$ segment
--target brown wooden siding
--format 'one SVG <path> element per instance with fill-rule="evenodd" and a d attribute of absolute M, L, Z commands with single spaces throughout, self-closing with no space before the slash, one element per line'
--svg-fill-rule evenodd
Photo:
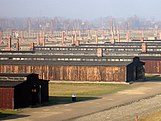
<path fill-rule="evenodd" d="M 161 60 L 146 60 L 145 63 L 145 73 L 159 74 L 161 74 Z"/>
<path fill-rule="evenodd" d="M 113 81 L 118 82 L 125 82 L 126 80 L 126 66 L 41 66 L 43 65 L 39 66 L 21 65 L 0 65 L 0 73 L 4 73 L 8 72 L 8 73 L 12 72 L 17 73 L 35 73 L 39 74 L 39 78 L 41 79 L 54 80 L 58 80 L 75 81 L 102 81 L 109 82 Z"/>
<path fill-rule="evenodd" d="M 12 88 L 0 88 L 0 107 L 3 109 L 14 109 L 14 103 L 13 105 L 14 101 L 14 89 Z"/>

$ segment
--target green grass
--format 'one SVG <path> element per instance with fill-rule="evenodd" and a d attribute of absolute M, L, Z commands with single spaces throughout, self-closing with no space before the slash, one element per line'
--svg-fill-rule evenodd
<path fill-rule="evenodd" d="M 20 113 L 22 111 L 18 110 L 8 110 L 4 109 L 6 110 L 0 110 L 0 118 L 3 118 L 11 115 Z"/>
<path fill-rule="evenodd" d="M 95 99 L 99 98 L 104 95 L 109 94 L 110 94 L 123 90 L 127 89 L 131 86 L 123 84 L 110 84 L 92 83 L 53 83 L 53 82 L 49 84 L 49 89 L 50 103 L 68 103 L 72 102 L 71 98 L 73 94 L 76 95 L 77 99 L 77 101 L 83 101 Z"/>
<path fill-rule="evenodd" d="M 49 93 L 50 91 L 49 95 L 52 96 L 72 96 L 70 95 L 74 94 L 78 96 L 84 97 L 93 96 L 91 97 L 99 96 L 107 94 L 115 93 L 115 92 L 126 89 L 130 86 L 129 85 L 123 84 L 109 84 L 93 83 L 50 83 L 49 88 Z"/>
<path fill-rule="evenodd" d="M 149 81 L 161 81 L 161 76 L 158 74 L 145 74 L 146 80 Z"/>
<path fill-rule="evenodd" d="M 153 113 L 150 114 L 139 118 L 139 121 L 161 121 L 161 111 Z"/>
<path fill-rule="evenodd" d="M 77 102 L 80 101 L 94 100 L 95 99 L 102 98 L 100 97 L 107 94 L 111 94 L 122 90 L 128 89 L 130 86 L 131 85 L 119 84 L 110 84 L 92 83 L 51 83 L 53 82 L 49 83 L 49 94 L 50 98 L 49 99 L 49 103 L 46 104 L 48 105 L 61 104 L 68 103 L 72 103 L 72 94 L 75 94 L 77 98 Z M 11 115 L 19 113 L 22 110 L 16 111 L 18 110 L 0 110 L 0 118 L 2 118 Z"/>

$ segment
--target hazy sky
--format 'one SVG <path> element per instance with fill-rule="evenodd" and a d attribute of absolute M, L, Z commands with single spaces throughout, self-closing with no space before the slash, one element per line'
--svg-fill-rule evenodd
<path fill-rule="evenodd" d="M 127 17 L 136 15 L 140 17 L 147 18 L 153 18 L 160 19 L 161 21 L 161 0 L 0 0 L 0 17 L 45 17 L 52 17 L 57 16 L 73 18 L 94 19 L 94 18 L 110 16 L 117 17 Z"/>

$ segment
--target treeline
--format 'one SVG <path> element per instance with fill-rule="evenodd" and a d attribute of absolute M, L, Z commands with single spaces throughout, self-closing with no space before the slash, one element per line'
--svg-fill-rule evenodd
<path fill-rule="evenodd" d="M 139 16 L 131 16 L 133 17 L 123 18 L 105 17 L 100 18 L 92 20 L 86 20 L 76 19 L 72 19 L 60 17 L 56 17 L 50 18 L 46 17 L 34 18 L 0 18 L 0 29 L 1 31 L 12 30 L 34 30 L 53 31 L 59 31 L 74 30 L 78 30 L 97 29 L 120 29 L 124 30 L 139 29 L 160 29 L 161 27 L 161 21 L 157 21 L 153 19 L 148 20 L 148 19 L 137 17 Z"/>

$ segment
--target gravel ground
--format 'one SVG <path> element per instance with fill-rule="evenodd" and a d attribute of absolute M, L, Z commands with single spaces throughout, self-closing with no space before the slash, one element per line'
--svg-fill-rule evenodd
<path fill-rule="evenodd" d="M 75 121 L 135 121 L 137 113 L 139 118 L 143 116 L 145 116 L 151 113 L 161 110 L 161 95 L 157 95 L 157 96 L 146 99 L 143 99 L 137 102 L 135 102 L 131 104 L 119 107 L 118 107 L 108 110 L 94 114 L 89 115 L 79 118 L 73 120 Z"/>

